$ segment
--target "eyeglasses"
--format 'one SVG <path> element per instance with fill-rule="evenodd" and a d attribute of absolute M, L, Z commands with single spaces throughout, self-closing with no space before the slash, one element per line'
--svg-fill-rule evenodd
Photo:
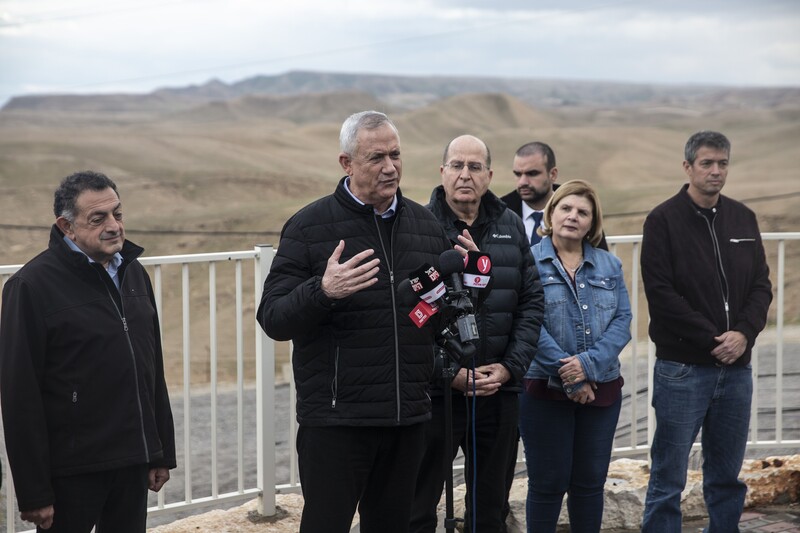
<path fill-rule="evenodd" d="M 486 167 L 482 164 L 477 162 L 471 162 L 465 163 L 461 161 L 451 161 L 443 166 L 448 167 L 457 172 L 463 171 L 465 165 L 470 173 L 479 173 L 483 171 Z"/>

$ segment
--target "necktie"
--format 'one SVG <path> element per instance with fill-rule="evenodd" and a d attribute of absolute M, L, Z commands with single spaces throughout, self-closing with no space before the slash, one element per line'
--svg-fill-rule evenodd
<path fill-rule="evenodd" d="M 537 244 L 541 239 L 536 230 L 540 225 L 543 218 L 543 212 L 535 211 L 530 215 L 534 222 L 533 229 L 530 236 L 529 241 L 531 245 Z"/>

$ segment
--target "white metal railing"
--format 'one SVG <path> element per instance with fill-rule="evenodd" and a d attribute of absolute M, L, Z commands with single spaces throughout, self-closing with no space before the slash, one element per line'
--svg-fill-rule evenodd
<path fill-rule="evenodd" d="M 800 446 L 800 403 L 793 392 L 791 406 L 785 406 L 784 379 L 787 375 L 785 354 L 787 342 L 785 332 L 786 308 L 785 304 L 787 243 L 795 243 L 793 268 L 800 266 L 800 232 L 762 233 L 775 295 L 771 305 L 768 326 L 758 339 L 753 349 L 752 360 L 754 385 L 748 450 L 785 450 L 795 453 Z M 611 251 L 621 257 L 626 268 L 626 279 L 630 292 L 633 317 L 631 329 L 632 341 L 623 359 L 623 370 L 627 367 L 624 395 L 629 400 L 619 424 L 630 423 L 630 444 L 620 446 L 619 425 L 613 456 L 635 456 L 648 454 L 655 430 L 655 418 L 652 406 L 652 369 L 655 362 L 655 346 L 648 340 L 644 343 L 635 341 L 646 338 L 647 332 L 640 330 L 647 317 L 646 303 L 640 290 L 639 256 L 641 235 L 608 237 Z M 639 368 L 643 343 L 646 347 L 646 377 L 642 380 Z M 792 434 L 789 438 L 784 434 L 786 412 L 792 413 Z M 630 245 L 630 264 L 618 253 L 621 245 Z M 768 390 L 761 391 L 762 386 L 773 374 L 775 382 L 770 396 Z M 800 353 L 800 340 L 793 343 L 794 361 Z M 771 357 L 761 357 L 765 348 L 776 353 Z M 800 373 L 800 366 L 795 365 L 791 373 Z M 646 389 L 640 389 L 640 380 L 646 382 Z M 640 412 L 646 416 L 643 422 L 639 417 Z M 768 434 L 766 438 L 760 438 L 760 433 Z M 763 400 L 767 395 L 772 402 Z M 765 418 L 773 422 L 761 422 Z M 645 426 L 641 431 L 639 425 Z"/>
<path fill-rule="evenodd" d="M 151 517 L 165 517 L 176 512 L 223 505 L 259 498 L 259 512 L 268 515 L 275 514 L 275 493 L 299 491 L 294 445 L 295 423 L 293 386 L 280 410 L 289 413 L 285 427 L 276 427 L 275 343 L 261 332 L 253 319 L 274 252 L 272 246 L 257 246 L 251 251 L 245 251 L 141 258 L 140 262 L 150 270 L 162 327 L 166 364 L 180 366 L 171 375 L 182 375 L 179 391 L 170 383 L 173 408 L 183 422 L 176 438 L 179 449 L 179 466 L 147 511 Z M 633 313 L 632 341 L 623 356 L 627 391 L 614 451 L 615 456 L 645 455 L 648 451 L 655 423 L 650 409 L 651 373 L 654 357 L 653 344 L 646 341 L 646 311 L 639 272 L 640 235 L 607 237 L 611 250 L 623 260 Z M 797 426 L 792 428 L 791 439 L 784 430 L 785 307 L 787 243 L 800 246 L 800 233 L 763 233 L 776 294 L 770 313 L 770 343 L 775 352 L 764 372 L 775 375 L 774 396 L 767 406 L 758 400 L 765 395 L 756 378 L 749 447 L 794 450 L 800 446 Z M 0 497 L 4 499 L 6 531 L 15 532 L 17 514 L 13 489 L 3 444 L 0 454 L 5 479 Z M 229 391 L 232 382 L 236 402 L 233 443 L 220 448 L 218 439 L 231 437 L 217 429 L 232 422 L 218 415 L 218 403 Z M 208 422 L 208 457 L 197 455 L 197 433 L 204 431 L 197 422 L 200 400 L 198 390 L 210 399 Z M 288 474 L 276 485 L 276 440 L 288 441 Z M 224 491 L 219 478 L 223 464 L 235 464 L 234 488 Z M 763 372 L 762 341 L 752 354 L 755 378 Z M 22 266 L 0 266 L 0 286 Z M 195 473 L 208 469 L 211 481 L 201 491 Z M 255 402 L 245 401 L 245 396 L 255 391 Z M 234 371 L 220 365 L 234 361 Z M 774 427 L 765 427 L 769 417 L 774 417 Z M 204 371 L 199 379 L 193 372 L 198 368 Z M 800 264 L 797 260 L 789 263 L 795 270 Z M 800 249 L 793 248 L 794 257 L 800 255 Z M 219 374 L 226 374 L 221 388 Z M 252 293 L 244 288 L 251 281 Z M 256 464 L 252 465 L 252 455 L 256 455 Z M 253 425 L 256 434 L 248 435 Z M 220 355 L 226 351 L 234 355 Z"/>

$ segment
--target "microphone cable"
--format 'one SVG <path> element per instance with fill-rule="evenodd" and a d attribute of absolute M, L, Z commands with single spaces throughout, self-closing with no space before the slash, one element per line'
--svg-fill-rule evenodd
<path fill-rule="evenodd" d="M 476 429 L 477 407 L 477 400 L 475 380 L 475 375 L 476 365 L 474 356 L 471 361 L 471 369 L 473 378 L 471 386 L 472 397 L 465 395 L 466 428 L 465 437 L 465 448 L 464 452 L 465 464 L 465 483 L 470 489 L 470 507 L 468 516 L 470 520 L 469 532 L 476 533 L 477 501 L 477 433 Z M 467 466 L 472 464 L 471 475 L 467 476 L 468 471 Z M 465 389 L 469 390 L 470 386 L 468 376 Z"/>

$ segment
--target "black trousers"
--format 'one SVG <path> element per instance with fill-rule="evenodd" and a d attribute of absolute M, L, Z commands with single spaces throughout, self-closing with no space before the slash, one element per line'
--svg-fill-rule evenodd
<path fill-rule="evenodd" d="M 426 426 L 426 450 L 417 479 L 410 533 L 434 533 L 437 523 L 437 506 L 442 496 L 445 479 L 446 460 L 452 462 L 460 446 L 466 457 L 465 479 L 467 487 L 465 520 L 469 531 L 484 533 L 498 533 L 504 531 L 504 507 L 507 492 L 509 464 L 517 450 L 519 401 L 517 393 L 499 392 L 491 396 L 476 398 L 474 425 L 472 411 L 472 400 L 459 395 L 453 396 L 453 450 L 444 450 L 444 399 L 440 396 L 433 397 L 433 418 Z M 473 472 L 477 474 L 475 488 L 475 528 L 471 527 L 473 483 Z M 475 429 L 476 439 L 474 445 L 472 441 L 473 424 Z"/>
<path fill-rule="evenodd" d="M 393 427 L 308 427 L 300 424 L 297 437 L 298 466 L 304 500 L 300 533 L 348 533 L 356 510 L 360 516 L 360 532 L 365 533 L 407 533 L 410 512 L 418 468 L 424 449 L 424 425 L 420 423 L 411 426 Z"/>
<path fill-rule="evenodd" d="M 146 528 L 148 481 L 149 465 L 136 465 L 129 467 L 112 470 L 54 478 L 52 482 L 55 496 L 53 524 L 51 528 L 46 530 L 37 527 L 38 533 L 89 533 L 96 525 L 96 533 L 144 533 Z"/>

